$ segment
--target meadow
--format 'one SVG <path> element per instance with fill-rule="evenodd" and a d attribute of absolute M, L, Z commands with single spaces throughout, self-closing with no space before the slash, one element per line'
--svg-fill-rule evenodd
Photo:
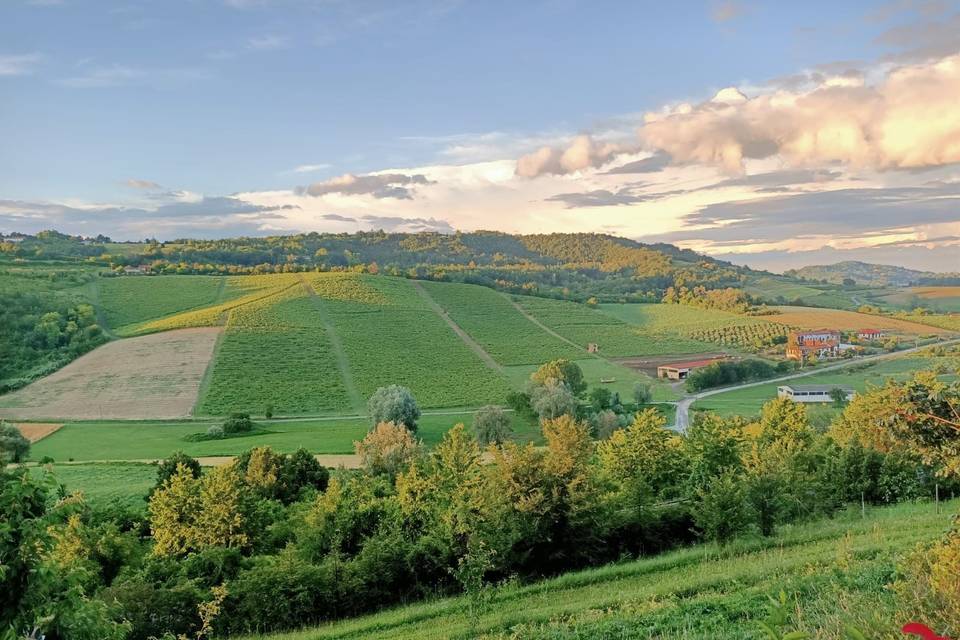
<path fill-rule="evenodd" d="M 776 397 L 778 385 L 792 383 L 800 385 L 825 384 L 850 387 L 858 391 L 864 391 L 871 385 L 882 385 L 887 378 L 899 380 L 907 379 L 916 371 L 929 369 L 940 366 L 949 372 L 958 366 L 957 356 L 929 357 L 922 355 L 910 355 L 869 363 L 864 363 L 837 370 L 814 374 L 784 383 L 770 383 L 716 394 L 696 401 L 691 408 L 696 411 L 710 411 L 725 416 L 737 415 L 752 416 L 758 415 L 763 404 Z M 812 421 L 821 425 L 841 411 L 831 405 L 808 405 Z"/>
<path fill-rule="evenodd" d="M 491 368 L 433 311 L 413 283 L 404 279 L 337 273 L 308 274 L 308 281 L 317 295 L 320 311 L 328 318 L 342 345 L 353 381 L 362 398 L 368 398 L 378 387 L 395 384 L 409 387 L 423 408 L 472 407 L 491 403 L 502 404 L 511 387 L 502 372 Z"/>
<path fill-rule="evenodd" d="M 425 282 L 420 283 L 427 292 L 449 315 L 460 326 L 501 365 L 541 364 L 555 358 L 575 359 L 584 355 L 582 351 L 546 332 L 521 314 L 502 294 L 483 286 L 452 283 Z"/>
<path fill-rule="evenodd" d="M 86 501 L 93 506 L 116 504 L 141 509 L 145 506 L 144 498 L 156 482 L 158 468 L 150 463 L 115 463 L 67 464 L 51 464 L 31 468 L 31 475 L 43 478 L 51 476 L 66 488 L 68 493 L 82 492 Z"/>
<path fill-rule="evenodd" d="M 225 285 L 225 279 L 217 276 L 131 276 L 99 278 L 97 284 L 97 295 L 99 303 L 110 327 L 116 328 L 212 304 L 216 301 Z"/>
<path fill-rule="evenodd" d="M 895 596 L 887 587 L 899 562 L 920 543 L 936 540 L 950 523 L 958 502 L 949 502 L 939 511 L 931 502 L 870 509 L 863 518 L 858 508 L 843 512 L 834 519 L 781 528 L 780 534 L 768 539 L 740 539 L 722 550 L 712 545 L 700 545 L 644 559 L 564 575 L 528 585 L 509 584 L 492 589 L 480 598 L 456 597 L 407 606 L 292 633 L 250 636 L 246 640 L 331 640 L 335 639 L 422 640 L 479 637 L 508 640 L 577 640 L 669 638 L 732 640 L 766 637 L 755 623 L 767 615 L 770 596 L 786 591 L 791 612 L 802 611 L 796 622 L 819 638 L 840 638 L 844 624 L 875 625 L 880 614 L 880 624 L 889 634 L 905 621 L 895 619 Z"/>
<path fill-rule="evenodd" d="M 897 289 L 879 298 L 880 303 L 898 308 L 910 310 L 919 306 L 938 313 L 960 313 L 960 286 L 928 286 Z"/>
<path fill-rule="evenodd" d="M 545 325 L 565 338 L 586 348 L 589 343 L 598 343 L 602 356 L 611 357 L 695 353 L 710 350 L 713 346 L 669 332 L 662 326 L 660 331 L 640 324 L 630 324 L 610 313 L 572 302 L 521 296 L 514 296 L 513 300 L 528 313 Z M 642 323 L 646 320 L 638 315 L 648 313 L 635 308 L 647 306 L 654 307 L 665 307 L 673 305 L 629 305 L 631 310 L 622 312 L 638 318 Z M 650 314 L 664 313 L 664 311 L 649 311 Z"/>
<path fill-rule="evenodd" d="M 267 433 L 215 440 L 191 441 L 185 438 L 193 434 L 204 433 L 208 427 L 219 422 L 209 421 L 132 422 L 124 421 L 76 422 L 67 424 L 51 435 L 34 444 L 30 452 L 30 459 L 36 461 L 48 456 L 58 462 L 115 460 L 138 461 L 162 459 L 179 450 L 195 457 L 235 456 L 255 446 L 269 446 L 280 452 L 292 452 L 302 447 L 318 454 L 354 454 L 353 442 L 363 439 L 370 426 L 365 418 L 343 417 L 330 419 L 256 420 Z M 469 426 L 472 421 L 472 412 L 427 414 L 420 419 L 417 435 L 428 447 L 436 444 L 451 427 L 461 422 Z M 537 425 L 512 414 L 515 440 L 541 442 L 541 435 Z"/>

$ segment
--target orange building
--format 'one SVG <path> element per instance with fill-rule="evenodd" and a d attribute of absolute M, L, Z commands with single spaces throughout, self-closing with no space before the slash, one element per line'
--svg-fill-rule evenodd
<path fill-rule="evenodd" d="M 790 332 L 786 348 L 786 358 L 803 361 L 812 355 L 821 358 L 835 357 L 840 353 L 841 333 L 837 330 L 822 329 L 813 331 L 795 332 Z"/>

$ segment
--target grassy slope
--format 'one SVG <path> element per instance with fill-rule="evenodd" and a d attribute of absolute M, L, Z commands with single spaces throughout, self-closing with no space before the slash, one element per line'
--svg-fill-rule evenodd
<path fill-rule="evenodd" d="M 740 540 L 720 554 L 713 546 L 698 546 L 647 559 L 574 573 L 523 587 L 510 586 L 494 591 L 489 605 L 472 621 L 467 598 L 451 598 L 404 607 L 299 632 L 255 637 L 276 640 L 364 639 L 425 640 L 468 637 L 579 639 L 707 638 L 725 640 L 762 637 L 753 621 L 764 616 L 768 597 L 783 589 L 800 600 L 806 629 L 818 631 L 816 638 L 836 638 L 843 623 L 860 621 L 878 611 L 889 614 L 894 610 L 893 595 L 885 588 L 899 559 L 920 543 L 940 537 L 958 504 L 948 504 L 940 515 L 930 503 L 871 510 L 863 520 L 855 510 L 832 520 L 788 528 L 771 540 Z"/>
<path fill-rule="evenodd" d="M 38 460 L 47 455 L 58 461 L 121 460 L 146 460 L 163 458 L 180 449 L 192 456 L 235 455 L 255 446 L 270 446 L 279 451 L 290 452 L 302 446 L 314 453 L 339 454 L 353 453 L 353 441 L 362 439 L 369 426 L 365 419 L 344 418 L 331 420 L 277 421 L 258 421 L 269 433 L 246 437 L 194 442 L 184 440 L 185 436 L 203 432 L 215 422 L 101 422 L 71 423 L 31 447 L 31 460 Z M 460 421 L 470 426 L 472 412 L 452 415 L 428 415 L 421 417 L 418 435 L 427 445 L 437 444 L 447 430 Z M 540 428 L 515 417 L 513 425 L 516 440 L 540 442 Z"/>
<path fill-rule="evenodd" d="M 99 302 L 110 327 L 115 328 L 169 315 L 190 309 L 213 304 L 216 300 L 223 285 L 223 278 L 216 276 L 173 276 L 138 276 L 103 278 L 98 282 Z"/>
<path fill-rule="evenodd" d="M 949 367 L 956 366 L 957 361 L 955 357 L 930 358 L 922 356 L 913 355 L 872 363 L 866 363 L 865 367 L 854 365 L 845 369 L 815 374 L 796 380 L 795 384 L 835 384 L 839 386 L 851 387 L 861 392 L 871 384 L 882 384 L 887 378 L 904 379 L 910 376 L 913 372 L 930 368 L 939 364 Z M 694 403 L 692 409 L 713 411 L 722 415 L 759 415 L 760 409 L 764 403 L 776 397 L 778 383 L 771 383 L 710 396 Z M 817 406 L 812 409 L 816 412 L 835 415 L 839 410 L 829 406 Z"/>
<path fill-rule="evenodd" d="M 81 491 L 90 504 L 119 503 L 134 507 L 145 507 L 144 498 L 156 481 L 157 469 L 154 465 L 139 463 L 110 463 L 108 464 L 57 464 L 31 468 L 31 474 L 43 477 L 50 475 L 65 486 L 68 492 Z"/>

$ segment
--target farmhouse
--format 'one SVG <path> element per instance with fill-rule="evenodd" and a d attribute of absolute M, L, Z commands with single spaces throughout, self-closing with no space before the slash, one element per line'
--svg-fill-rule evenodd
<path fill-rule="evenodd" d="M 841 349 L 841 335 L 838 330 L 826 329 L 814 330 L 816 331 L 792 332 L 788 335 L 786 350 L 786 358 L 802 361 L 812 355 L 820 358 L 837 356 Z"/>
<path fill-rule="evenodd" d="M 855 394 L 854 390 L 848 387 L 841 387 L 837 385 L 783 385 L 778 387 L 778 398 L 783 399 L 789 399 L 795 402 L 806 403 L 824 403 L 831 402 L 835 399 L 831 395 L 831 391 L 838 388 L 842 390 L 844 394 L 845 400 L 851 400 Z"/>
<path fill-rule="evenodd" d="M 667 363 L 657 366 L 657 372 L 658 378 L 674 380 L 681 380 L 686 379 L 690 371 L 708 366 L 712 364 L 726 360 L 728 358 L 720 357 L 701 360 L 672 363 Z"/>
<path fill-rule="evenodd" d="M 877 329 L 869 329 L 865 328 L 857 330 L 857 337 L 862 340 L 876 340 L 884 338 L 886 334 L 883 330 Z"/>

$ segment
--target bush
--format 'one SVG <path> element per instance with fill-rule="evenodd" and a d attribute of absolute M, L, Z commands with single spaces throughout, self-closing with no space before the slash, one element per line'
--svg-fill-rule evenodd
<path fill-rule="evenodd" d="M 230 435 L 249 432 L 254 429 L 254 424 L 251 419 L 249 413 L 238 412 L 232 414 L 223 424 L 223 430 L 224 434 Z"/>
<path fill-rule="evenodd" d="M 13 425 L 0 420 L 0 464 L 10 463 L 8 462 L 18 463 L 24 460 L 29 453 L 30 447 L 30 441 Z"/>
<path fill-rule="evenodd" d="M 225 428 L 221 425 L 211 425 L 206 432 L 207 439 L 218 439 L 223 438 L 225 434 Z"/>
<path fill-rule="evenodd" d="M 512 432 L 510 416 L 500 406 L 488 405 L 478 410 L 473 417 L 473 431 L 480 445 L 485 446 L 492 443 L 500 444 L 509 439 Z"/>
<path fill-rule="evenodd" d="M 390 422 L 403 426 L 411 432 L 415 432 L 417 428 L 417 420 L 421 417 L 421 412 L 411 392 L 408 388 L 396 385 L 378 388 L 368 401 L 367 407 L 373 428 L 382 423 Z"/>
<path fill-rule="evenodd" d="M 555 379 L 548 379 L 545 384 L 533 386 L 530 391 L 531 406 L 541 420 L 556 418 L 563 415 L 576 415 L 579 404 L 574 394 L 566 384 Z"/>
<path fill-rule="evenodd" d="M 372 475 L 384 475 L 392 477 L 407 467 L 422 454 L 422 445 L 406 427 L 392 422 L 384 422 L 379 424 L 360 442 L 354 442 L 355 450 L 361 461 L 361 466 Z"/>

